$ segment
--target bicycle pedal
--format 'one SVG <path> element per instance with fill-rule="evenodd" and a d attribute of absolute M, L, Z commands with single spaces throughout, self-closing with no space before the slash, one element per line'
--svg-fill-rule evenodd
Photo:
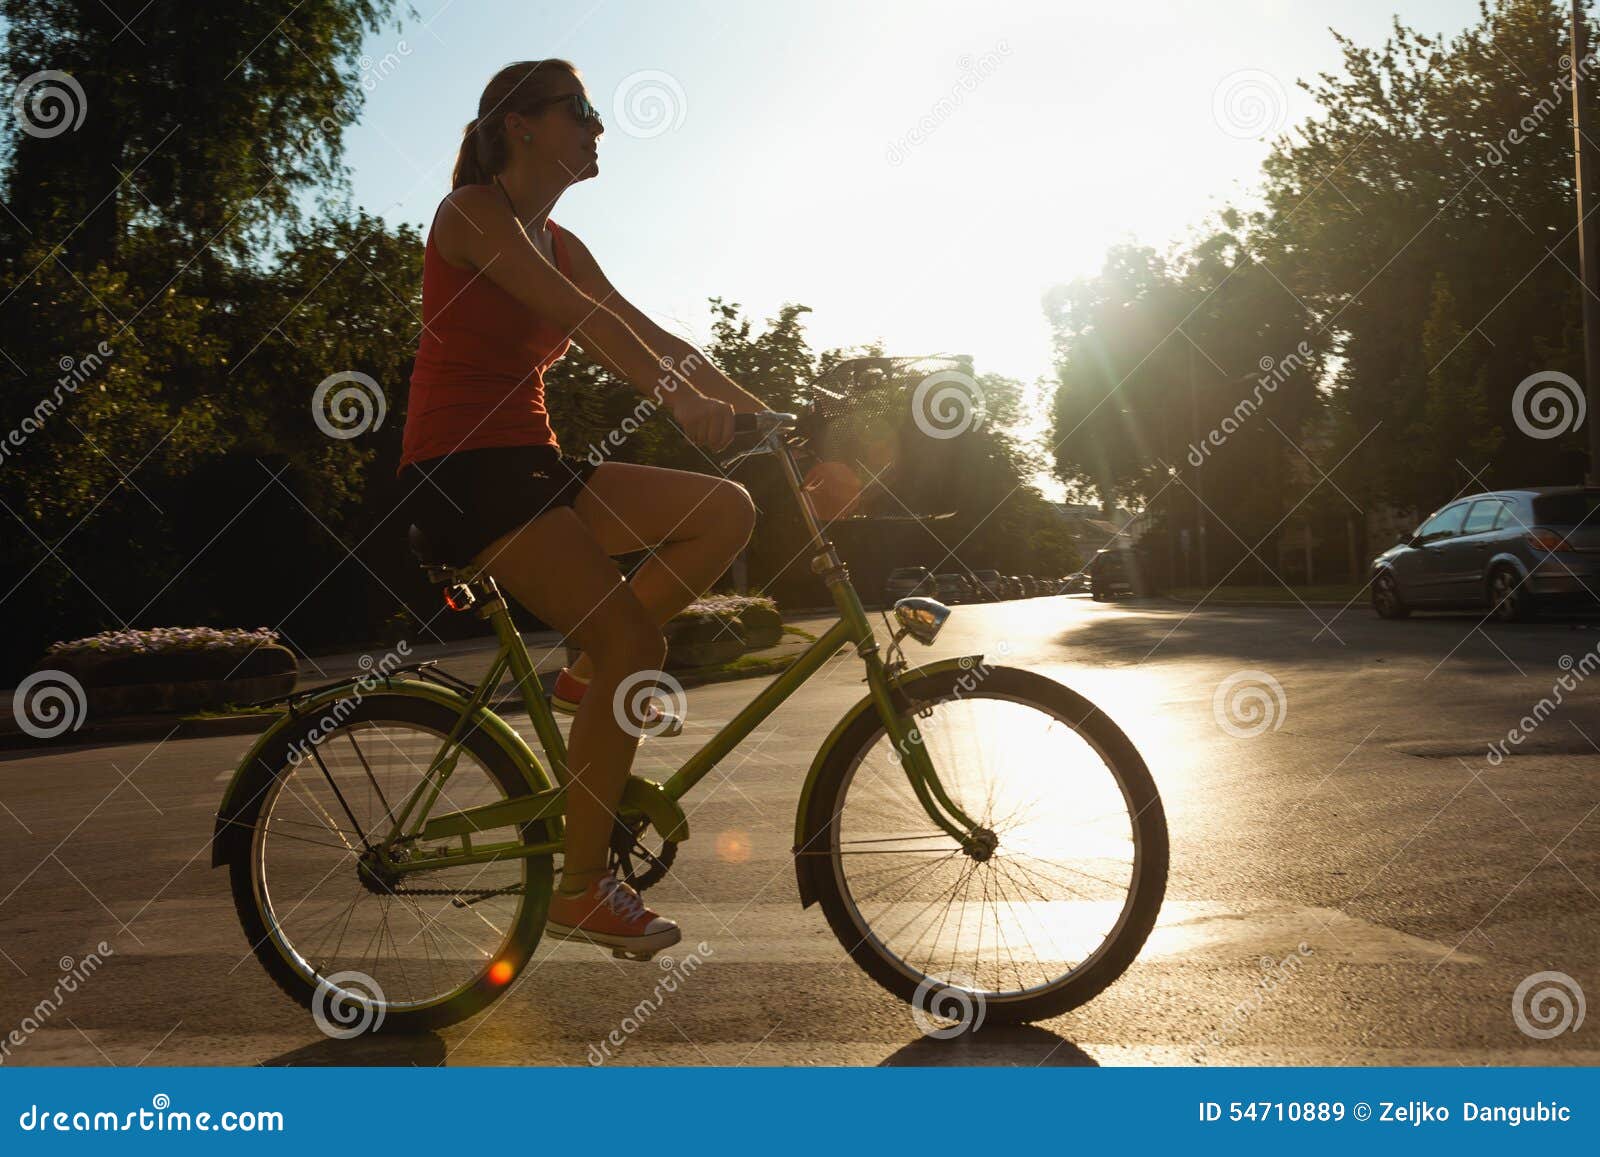
<path fill-rule="evenodd" d="M 613 948 L 613 957 L 619 959 L 647 962 L 653 958 L 656 951 L 636 952 L 620 948 Z"/>

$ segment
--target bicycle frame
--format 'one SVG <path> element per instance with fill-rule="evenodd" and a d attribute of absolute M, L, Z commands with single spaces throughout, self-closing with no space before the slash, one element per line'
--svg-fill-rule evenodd
<path fill-rule="evenodd" d="M 492 624 L 500 644 L 497 656 L 465 705 L 459 721 L 375 848 L 394 874 L 407 874 L 507 858 L 548 854 L 561 850 L 560 823 L 568 780 L 567 749 L 526 647 L 491 576 L 456 571 L 456 581 L 485 593 L 478 613 Z M 661 785 L 631 776 L 620 808 L 624 815 L 645 816 L 666 839 L 687 839 L 687 823 L 677 802 L 815 673 L 843 646 L 851 645 L 865 664 L 870 699 L 901 756 L 900 762 L 915 793 L 934 823 L 963 843 L 977 825 L 949 798 L 936 774 L 902 696 L 897 704 L 895 672 L 884 662 L 866 612 L 833 545 L 824 534 L 780 428 L 769 433 L 754 453 L 773 452 L 802 511 L 813 552 L 812 568 L 826 583 L 841 618 Z M 525 796 L 429 817 L 452 771 L 468 721 L 489 710 L 489 700 L 508 671 L 514 681 L 537 736 L 550 761 L 557 787 Z M 473 834 L 533 822 L 550 824 L 551 839 L 472 846 Z M 396 842 L 458 840 L 458 847 L 412 848 L 405 859 L 387 855 Z"/>

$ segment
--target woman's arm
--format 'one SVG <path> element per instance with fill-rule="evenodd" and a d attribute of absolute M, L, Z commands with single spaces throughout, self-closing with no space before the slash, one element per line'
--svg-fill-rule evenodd
<path fill-rule="evenodd" d="M 737 412 L 761 412 L 769 408 L 762 400 L 741 387 L 726 375 L 703 353 L 688 342 L 661 327 L 618 292 L 601 269 L 586 245 L 569 230 L 564 230 L 575 283 L 589 295 L 615 313 L 653 349 L 672 360 L 674 369 L 700 393 L 728 404 Z M 584 353 L 610 372 L 618 372 L 603 356 L 584 346 Z"/>
<path fill-rule="evenodd" d="M 733 411 L 722 399 L 705 396 L 689 378 L 663 366 L 663 355 L 652 349 L 613 309 L 595 300 L 559 272 L 529 240 L 502 200 L 485 186 L 465 186 L 454 191 L 446 200 L 457 212 L 441 213 L 435 222 L 435 244 L 448 259 L 471 266 L 529 308 L 567 332 L 587 352 L 603 351 L 607 367 L 641 393 L 662 399 L 691 439 L 714 450 L 726 446 L 733 437 Z M 660 383 L 665 371 L 673 387 L 663 395 Z"/>

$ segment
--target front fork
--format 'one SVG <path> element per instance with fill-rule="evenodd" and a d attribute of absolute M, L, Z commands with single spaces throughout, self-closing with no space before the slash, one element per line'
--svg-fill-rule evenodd
<path fill-rule="evenodd" d="M 916 797 L 933 823 L 965 847 L 981 829 L 950 797 L 940 779 L 916 723 L 917 706 L 890 682 L 887 670 L 874 644 L 871 651 L 863 655 L 867 666 L 867 679 L 871 697 L 893 746 L 890 758 L 901 766 Z"/>

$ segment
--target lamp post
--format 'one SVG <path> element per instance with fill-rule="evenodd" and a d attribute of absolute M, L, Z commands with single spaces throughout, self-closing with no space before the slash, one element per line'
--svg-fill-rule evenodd
<path fill-rule="evenodd" d="M 1586 202 L 1593 191 L 1592 144 L 1584 82 L 1588 48 L 1582 0 L 1572 0 L 1572 47 L 1570 55 L 1570 74 L 1573 102 L 1576 204 L 1577 208 L 1580 276 L 1584 291 L 1582 296 L 1588 436 L 1587 486 L 1600 486 L 1600 420 L 1596 416 L 1596 406 L 1600 401 L 1600 295 L 1600 255 L 1596 251 L 1597 240 Z"/>

